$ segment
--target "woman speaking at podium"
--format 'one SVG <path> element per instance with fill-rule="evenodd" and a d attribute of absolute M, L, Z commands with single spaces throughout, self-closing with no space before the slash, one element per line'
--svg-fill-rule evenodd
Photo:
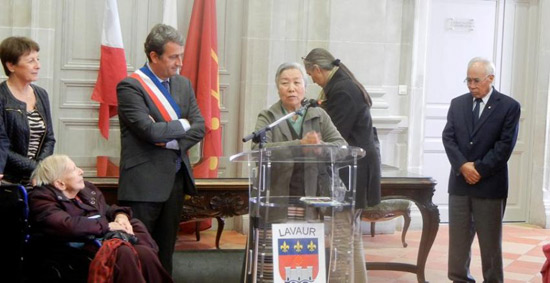
<path fill-rule="evenodd" d="M 327 144 L 340 146 L 347 144 L 338 131 L 325 111 L 320 108 L 308 107 L 302 115 L 295 115 L 274 128 L 266 134 L 267 147 L 296 145 L 317 144 Z M 304 98 L 306 83 L 305 77 L 306 73 L 301 65 L 297 63 L 290 62 L 281 64 L 277 70 L 275 80 L 280 100 L 267 109 L 260 112 L 256 123 L 255 130 L 261 129 L 282 117 L 301 108 L 301 104 Z M 253 148 L 258 146 L 254 143 Z"/>
<path fill-rule="evenodd" d="M 321 144 L 341 146 L 347 144 L 338 131 L 325 111 L 318 107 L 309 107 L 300 115 L 295 115 L 282 122 L 266 133 L 266 147 Z M 260 112 L 256 123 L 255 130 L 261 129 L 282 117 L 301 108 L 306 86 L 305 71 L 299 63 L 282 63 L 277 69 L 275 80 L 280 100 L 267 109 Z M 314 196 L 319 194 L 318 189 L 321 185 L 319 180 L 324 178 L 307 178 L 304 173 L 304 164 L 297 163 L 292 166 L 280 165 L 277 169 L 277 178 L 272 179 L 272 188 L 279 188 L 277 193 L 286 194 L 293 196 Z M 316 170 L 315 174 L 325 173 Z M 257 148 L 258 144 L 254 144 L 252 148 Z M 280 190 L 289 188 L 288 192 Z"/>

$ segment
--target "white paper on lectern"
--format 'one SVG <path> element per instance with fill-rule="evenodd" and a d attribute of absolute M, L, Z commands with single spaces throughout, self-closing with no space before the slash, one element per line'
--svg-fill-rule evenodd
<path fill-rule="evenodd" d="M 322 282 L 326 282 L 325 257 L 325 248 L 324 223 L 315 223 L 300 222 L 300 223 L 272 224 L 273 258 L 273 271 L 275 283 L 293 282 L 310 282 L 315 283 Z"/>

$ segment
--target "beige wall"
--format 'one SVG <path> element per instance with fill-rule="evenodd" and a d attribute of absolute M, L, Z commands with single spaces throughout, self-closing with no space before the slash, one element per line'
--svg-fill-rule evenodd
<path fill-rule="evenodd" d="M 285 1 L 245 1 L 247 9 L 243 51 L 243 99 L 248 102 L 241 111 L 244 129 L 246 133 L 253 131 L 256 116 L 259 111 L 277 101 L 278 97 L 274 83 L 274 75 L 278 65 L 286 61 L 301 61 L 301 57 L 306 55 L 312 48 L 319 47 L 327 48 L 353 71 L 361 83 L 363 83 L 373 98 L 372 114 L 380 135 L 382 146 L 382 159 L 385 164 L 406 168 L 407 140 L 406 132 L 408 127 L 409 95 L 398 95 L 398 85 L 410 86 L 411 47 L 414 16 L 411 1 L 386 1 L 380 0 L 358 1 L 297 1 L 287 0 Z M 316 98 L 321 88 L 311 83 L 307 92 L 307 97 Z"/>

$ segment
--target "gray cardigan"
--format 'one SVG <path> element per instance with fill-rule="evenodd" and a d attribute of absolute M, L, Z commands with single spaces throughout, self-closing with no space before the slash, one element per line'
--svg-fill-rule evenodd
<path fill-rule="evenodd" d="M 317 163 L 302 163 L 298 164 L 286 163 L 274 163 L 271 168 L 270 195 L 275 197 L 291 195 L 300 196 L 330 196 L 331 177 L 328 169 L 327 164 Z M 320 108 L 309 108 L 305 114 L 302 126 L 302 133 L 304 134 L 310 131 L 315 131 L 321 134 L 322 143 L 327 145 L 342 146 L 347 144 L 338 131 L 325 111 Z M 285 146 L 300 145 L 300 139 L 294 139 L 288 123 L 282 122 L 266 134 L 266 148 Z M 268 109 L 260 112 L 257 120 L 255 129 L 258 130 L 272 123 L 285 115 L 282 109 L 282 102 L 278 101 Z M 282 207 L 270 210 L 268 222 L 276 222 L 286 218 L 286 213 L 285 205 L 281 203 Z M 306 219 L 310 219 L 318 217 L 317 212 L 309 208 L 306 212 Z M 283 154 L 292 154 L 292 151 L 283 151 Z M 256 149 L 258 145 L 254 144 L 252 149 Z M 283 198 L 282 202 L 287 202 Z"/>
<path fill-rule="evenodd" d="M 335 145 L 338 146 L 347 145 L 347 143 L 340 134 L 325 111 L 320 108 L 309 108 L 305 114 L 301 132 L 306 133 L 313 130 L 321 134 L 321 137 L 323 144 Z M 291 130 L 288 126 L 288 123 L 282 122 L 266 134 L 267 143 L 266 147 L 284 146 L 295 145 L 300 145 L 300 139 L 293 140 Z M 259 113 L 255 128 L 256 131 L 272 123 L 285 115 L 282 110 L 282 102 L 279 100 L 278 102 L 272 105 L 269 109 L 263 110 Z M 253 144 L 252 148 L 256 149 L 259 145 Z"/>

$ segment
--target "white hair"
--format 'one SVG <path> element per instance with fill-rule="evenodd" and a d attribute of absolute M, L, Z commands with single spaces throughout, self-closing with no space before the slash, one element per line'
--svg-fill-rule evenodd
<path fill-rule="evenodd" d="M 32 174 L 31 179 L 35 180 L 37 186 L 53 184 L 53 182 L 63 177 L 63 175 L 69 170 L 68 165 L 71 160 L 67 155 L 56 154 L 47 157 L 40 162 L 35 169 Z"/>
<path fill-rule="evenodd" d="M 479 63 L 481 63 L 485 68 L 486 75 L 494 75 L 494 73 L 495 67 L 493 62 L 485 58 L 481 57 L 476 57 L 472 59 L 471 59 L 468 64 L 468 71 L 474 64 Z"/>
<path fill-rule="evenodd" d="M 307 83 L 306 74 L 307 74 L 304 68 L 301 64 L 294 62 L 285 62 L 279 66 L 276 72 L 275 82 L 277 86 L 278 85 L 280 76 L 285 70 L 291 69 L 295 69 L 299 70 L 302 76 L 302 79 L 304 83 L 304 88 L 307 88 Z"/>

